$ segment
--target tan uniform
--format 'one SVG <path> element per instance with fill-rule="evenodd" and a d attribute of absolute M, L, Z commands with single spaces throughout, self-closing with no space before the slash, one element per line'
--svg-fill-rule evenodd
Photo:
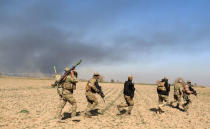
<path fill-rule="evenodd" d="M 181 103 L 182 90 L 182 86 L 183 87 L 181 83 L 176 83 L 174 87 L 174 103 L 175 103 L 177 108 L 179 108 L 179 106 Z"/>
<path fill-rule="evenodd" d="M 128 107 L 128 109 L 127 113 L 130 114 L 131 114 L 132 108 L 133 110 L 134 102 L 133 98 L 132 98 L 129 96 L 124 95 L 124 97 L 125 101 L 127 102 L 119 105 L 118 106 L 119 111 L 121 109 L 119 108 Z"/>
<path fill-rule="evenodd" d="M 158 100 L 159 104 L 158 105 L 158 109 L 161 111 L 165 111 L 163 110 L 165 106 L 169 104 L 168 96 L 166 95 L 164 95 L 158 94 Z"/>
<path fill-rule="evenodd" d="M 60 102 L 58 106 L 57 115 L 60 120 L 62 117 L 62 110 L 68 101 L 72 106 L 72 110 L 71 108 L 72 113 L 72 117 L 76 116 L 76 111 L 77 107 L 76 100 L 73 96 L 73 92 L 75 88 L 76 84 L 78 81 L 76 77 L 71 77 L 71 75 L 68 75 L 65 80 L 65 82 L 61 85 L 62 89 L 63 89 L 62 94 L 60 98 Z"/>
<path fill-rule="evenodd" d="M 192 90 L 191 92 L 188 85 L 185 85 L 183 91 L 183 98 L 185 102 L 183 106 L 184 110 L 187 111 L 188 110 L 191 103 L 190 96 L 191 93 L 192 95 Z"/>
<path fill-rule="evenodd" d="M 164 82 L 158 82 L 157 88 L 158 98 L 158 110 L 160 113 L 164 111 L 165 110 L 163 110 L 165 106 L 169 104 L 168 95 L 167 91 L 164 85 Z"/>
<path fill-rule="evenodd" d="M 89 80 L 86 86 L 86 98 L 88 102 L 87 108 L 85 112 L 85 113 L 90 115 L 90 111 L 94 109 L 95 109 L 98 104 L 98 101 L 95 95 L 97 92 L 98 94 L 98 89 L 97 89 L 95 84 L 97 80 L 97 79 L 93 77 L 91 80 Z"/>

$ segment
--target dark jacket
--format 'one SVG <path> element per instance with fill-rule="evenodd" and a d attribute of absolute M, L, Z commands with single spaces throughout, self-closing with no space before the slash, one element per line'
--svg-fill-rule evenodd
<path fill-rule="evenodd" d="M 168 80 L 162 79 L 161 82 L 164 82 L 164 85 L 166 89 L 166 91 L 161 91 L 157 89 L 158 94 L 165 95 L 167 95 L 168 97 L 170 90 L 170 83 L 169 85 Z"/>
<path fill-rule="evenodd" d="M 126 81 L 124 84 L 124 93 L 123 91 L 124 95 L 129 96 L 132 98 L 134 97 L 134 93 L 135 89 L 134 84 L 130 81 Z"/>

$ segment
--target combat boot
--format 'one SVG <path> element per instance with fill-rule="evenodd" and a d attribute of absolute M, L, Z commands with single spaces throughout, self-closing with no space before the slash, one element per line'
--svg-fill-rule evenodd
<path fill-rule="evenodd" d="M 126 116 L 130 116 L 131 114 L 131 112 L 126 112 L 125 114 Z"/>
<path fill-rule="evenodd" d="M 103 112 L 100 108 L 98 111 L 98 114 L 103 115 Z"/>
<path fill-rule="evenodd" d="M 161 114 L 165 112 L 161 109 L 159 109 L 158 108 L 157 113 Z"/>

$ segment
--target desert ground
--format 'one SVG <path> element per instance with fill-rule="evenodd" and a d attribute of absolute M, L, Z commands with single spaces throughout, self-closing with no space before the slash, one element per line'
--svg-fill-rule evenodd
<path fill-rule="evenodd" d="M 100 83 L 106 96 L 105 98 L 106 102 L 104 103 L 102 99 L 98 96 L 99 104 L 98 108 L 102 109 L 104 115 L 96 115 L 91 118 L 86 118 L 82 115 L 87 105 L 85 94 L 85 88 L 86 82 L 81 82 L 77 85 L 77 89 L 74 94 L 77 101 L 77 117 L 71 118 L 70 112 L 71 108 L 70 104 L 67 104 L 63 111 L 65 118 L 64 123 L 58 123 L 55 116 L 56 108 L 59 102 L 59 97 L 56 88 L 51 88 L 50 84 L 51 84 L 55 81 L 48 79 L 37 79 L 6 77 L 0 77 L 0 128 L 5 129 L 13 129 L 17 128 L 24 129 L 31 129 L 35 128 L 42 129 L 66 129 L 70 128 L 81 129 L 151 129 L 155 128 L 160 129 L 166 129 L 170 128 L 177 129 L 210 129 L 210 87 L 195 87 L 198 93 L 198 97 L 191 95 L 192 103 L 189 113 L 183 112 L 175 108 L 166 106 L 164 114 L 156 114 L 155 110 L 157 106 L 158 102 L 156 91 L 156 87 L 153 85 L 135 85 L 136 89 L 134 100 L 135 104 L 131 116 L 118 115 L 119 113 L 116 107 L 117 104 L 124 102 L 122 92 L 123 88 L 123 84 L 107 83 Z M 170 92 L 170 101 L 173 101 L 173 92 Z M 173 91 L 173 88 L 170 89 Z"/>

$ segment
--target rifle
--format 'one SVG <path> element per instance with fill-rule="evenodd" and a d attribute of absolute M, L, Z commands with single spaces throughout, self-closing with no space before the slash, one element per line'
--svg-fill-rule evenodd
<path fill-rule="evenodd" d="M 58 81 L 54 81 L 56 82 L 52 85 L 60 85 L 64 80 L 71 72 L 73 70 L 83 61 L 81 59 L 77 64 L 73 66 L 70 70 L 66 71 L 65 72 L 62 76 Z"/>
<path fill-rule="evenodd" d="M 192 86 L 189 86 L 190 91 L 194 92 L 193 93 L 193 95 L 197 96 L 197 94 L 196 90 L 193 89 Z"/>
<path fill-rule="evenodd" d="M 98 94 L 100 95 L 104 102 L 105 104 L 105 99 L 104 98 L 105 96 L 102 90 L 102 87 L 100 86 L 99 85 L 97 81 L 96 80 L 95 85 L 98 90 Z"/>

